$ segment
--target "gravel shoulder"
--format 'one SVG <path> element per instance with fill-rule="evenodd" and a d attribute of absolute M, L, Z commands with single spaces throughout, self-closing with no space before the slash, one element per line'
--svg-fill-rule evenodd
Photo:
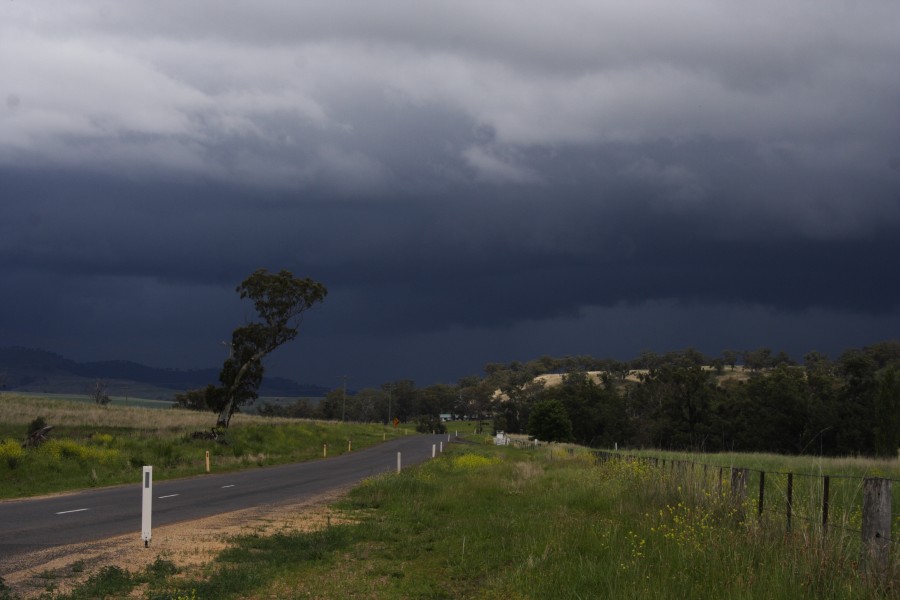
<path fill-rule="evenodd" d="M 154 528 L 149 548 L 141 540 L 139 523 L 134 533 L 85 543 L 60 546 L 16 556 L 14 560 L 3 566 L 3 582 L 24 599 L 34 598 L 49 591 L 66 592 L 103 567 L 116 566 L 133 572 L 140 571 L 159 558 L 171 561 L 181 570 L 193 568 L 199 569 L 227 547 L 232 537 L 244 534 L 270 535 L 279 532 L 294 532 L 311 531 L 348 521 L 342 513 L 331 508 L 332 504 L 349 491 L 352 485 L 298 502 L 261 506 L 201 519 Z"/>

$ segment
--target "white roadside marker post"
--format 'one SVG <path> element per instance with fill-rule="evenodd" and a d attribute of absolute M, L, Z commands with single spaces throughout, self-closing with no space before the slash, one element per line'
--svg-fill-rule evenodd
<path fill-rule="evenodd" d="M 436 454 L 436 446 L 434 443 L 432 446 L 432 458 L 435 458 Z"/>
<path fill-rule="evenodd" d="M 397 452 L 397 473 L 399 474 L 401 471 L 401 452 Z"/>
<path fill-rule="evenodd" d="M 440 453 L 443 453 L 443 441 L 441 441 L 440 444 Z"/>
<path fill-rule="evenodd" d="M 152 492 L 152 466 L 143 466 L 142 511 L 142 537 L 145 547 L 149 547 L 149 543 L 151 539 Z"/>

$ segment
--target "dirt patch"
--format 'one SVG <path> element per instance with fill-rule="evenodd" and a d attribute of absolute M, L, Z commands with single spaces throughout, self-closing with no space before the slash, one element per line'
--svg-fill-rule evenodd
<path fill-rule="evenodd" d="M 202 567 L 228 546 L 229 538 L 245 534 L 270 535 L 276 533 L 314 531 L 335 524 L 349 522 L 347 516 L 329 506 L 349 491 L 350 486 L 295 503 L 261 506 L 202 519 L 154 528 L 150 546 L 145 548 L 138 532 L 86 543 L 61 546 L 17 556 L 3 566 L 3 581 L 16 593 L 26 599 L 34 598 L 50 590 L 66 592 L 103 567 L 114 566 L 134 572 L 142 570 L 158 558 L 170 561 L 182 571 Z"/>

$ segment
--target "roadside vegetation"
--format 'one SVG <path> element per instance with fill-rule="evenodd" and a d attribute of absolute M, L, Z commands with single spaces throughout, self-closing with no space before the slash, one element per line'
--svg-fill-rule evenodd
<path fill-rule="evenodd" d="M 233 539 L 230 547 L 199 571 L 182 572 L 162 557 L 146 572 L 98 571 L 85 585 L 66 595 L 48 596 L 58 600 L 125 596 L 130 593 L 152 599 L 303 598 L 461 598 L 484 599 L 622 598 L 644 599 L 713 598 L 821 599 L 826 598 L 897 598 L 897 588 L 867 580 L 858 570 L 859 549 L 854 537 L 837 530 L 823 538 L 813 525 L 796 525 L 790 532 L 777 520 L 757 519 L 749 505 L 735 504 L 727 493 L 717 493 L 669 469 L 630 459 L 599 462 L 587 451 L 553 446 L 531 451 L 476 444 L 454 444 L 437 459 L 399 474 L 387 474 L 365 481 L 339 504 L 347 522 L 308 533 L 283 532 L 272 536 L 246 535 Z"/>
<path fill-rule="evenodd" d="M 412 426 L 394 428 L 371 424 L 337 423 L 274 418 L 237 414 L 228 430 L 217 439 L 195 439 L 194 433 L 210 434 L 210 414 L 172 409 L 168 410 L 84 403 L 4 393 L 0 406 L 0 499 L 24 497 L 67 490 L 139 482 L 142 465 L 154 465 L 154 478 L 159 480 L 205 473 L 205 452 L 210 451 L 211 472 L 219 472 L 315 459 L 323 456 L 323 445 L 327 444 L 329 457 L 348 452 L 348 441 L 356 450 L 380 442 L 386 437 L 412 432 Z M 23 448 L 23 441 L 36 425 L 52 426 L 46 441 L 35 447 Z"/>

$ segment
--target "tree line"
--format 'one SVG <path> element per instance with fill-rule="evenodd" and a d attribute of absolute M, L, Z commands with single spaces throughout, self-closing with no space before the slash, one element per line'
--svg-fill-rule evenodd
<path fill-rule="evenodd" d="M 565 373 L 559 386 L 548 387 L 535 382 L 507 385 L 508 401 L 499 403 L 496 423 L 510 431 L 525 431 L 540 438 L 574 441 L 593 446 L 653 447 L 677 450 L 767 452 L 799 454 L 896 456 L 900 442 L 900 342 L 890 341 L 847 351 L 834 361 L 816 352 L 809 353 L 799 365 L 784 353 L 775 354 L 765 348 L 745 353 L 724 352 L 722 357 L 710 359 L 691 349 L 662 356 L 644 355 L 627 365 L 610 365 L 595 380 L 583 370 Z"/>
<path fill-rule="evenodd" d="M 461 378 L 455 385 L 438 384 L 419 389 L 412 380 L 395 381 L 347 395 L 346 389 L 332 390 L 316 406 L 303 399 L 288 407 L 263 405 L 261 414 L 377 422 L 417 420 L 419 430 L 444 430 L 438 415 L 478 419 L 497 431 L 526 433 L 546 441 L 572 441 L 591 446 L 624 446 L 706 451 L 723 450 L 835 455 L 855 454 L 896 457 L 900 441 L 900 341 L 885 341 L 860 349 L 846 350 L 836 361 L 812 351 L 798 364 L 786 353 L 764 348 L 743 351 L 727 350 L 712 358 L 692 348 L 660 355 L 645 351 L 630 362 L 586 356 L 556 358 L 546 356 L 527 362 L 485 364 L 484 375 Z M 240 297 L 252 302 L 258 318 L 235 329 L 218 383 L 176 396 L 176 406 L 217 412 L 217 428 L 227 428 L 233 414 L 256 399 L 264 371 L 262 358 L 296 337 L 302 317 L 328 295 L 324 285 L 309 278 L 299 278 L 284 269 L 275 274 L 260 268 L 235 288 Z M 549 385 L 540 375 L 557 374 L 560 382 Z"/>
<path fill-rule="evenodd" d="M 331 391 L 319 403 L 301 399 L 291 406 L 264 404 L 258 410 L 264 415 L 376 422 L 416 422 L 424 429 L 439 429 L 437 415 L 450 414 L 453 418 L 479 420 L 487 430 L 529 434 L 546 441 L 570 441 L 593 447 L 650 447 L 678 450 L 768 452 L 799 454 L 896 456 L 900 438 L 900 341 L 887 341 L 863 348 L 847 350 L 834 360 L 812 351 L 799 363 L 785 353 L 764 348 L 748 351 L 726 351 L 712 358 L 692 348 L 660 355 L 646 351 L 632 360 L 599 359 L 587 356 L 557 358 L 545 356 L 528 362 L 488 363 L 482 375 L 462 378 L 456 383 L 417 387 L 412 380 L 394 381 L 348 393 L 340 387 Z M 555 373 L 559 382 L 549 386 L 538 376 Z"/>

